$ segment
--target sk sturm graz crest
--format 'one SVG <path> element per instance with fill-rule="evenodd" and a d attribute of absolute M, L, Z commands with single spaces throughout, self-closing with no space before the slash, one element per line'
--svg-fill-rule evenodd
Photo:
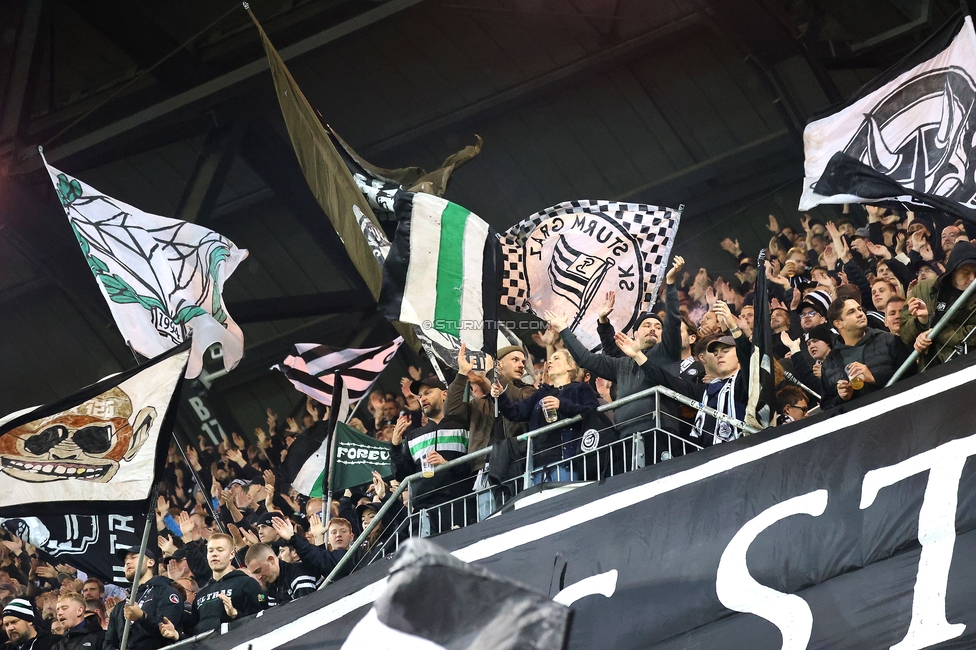
<path fill-rule="evenodd" d="M 93 481 L 103 483 L 110 481 L 118 471 L 121 462 L 131 460 L 141 449 L 157 416 L 156 408 L 147 405 L 134 415 L 131 399 L 124 391 L 117 387 L 82 404 L 52 416 L 24 424 L 0 436 L 0 472 L 20 480 L 34 483 L 71 480 Z"/>
<path fill-rule="evenodd" d="M 572 201 L 548 208 L 513 226 L 502 236 L 503 268 L 503 306 L 519 311 L 530 311 L 538 315 L 550 310 L 568 316 L 571 329 L 587 347 L 595 350 L 600 344 L 597 328 L 598 311 L 608 290 L 616 293 L 615 307 L 608 318 L 616 331 L 628 331 L 639 313 L 653 305 L 664 272 L 680 219 L 680 210 L 606 201 Z"/>
<path fill-rule="evenodd" d="M 865 115 L 861 126 L 844 149 L 845 153 L 909 188 L 953 200 L 970 207 L 976 207 L 976 167 L 974 139 L 976 132 L 976 83 L 967 71 L 957 66 L 929 71 L 906 81 L 886 95 Z"/>

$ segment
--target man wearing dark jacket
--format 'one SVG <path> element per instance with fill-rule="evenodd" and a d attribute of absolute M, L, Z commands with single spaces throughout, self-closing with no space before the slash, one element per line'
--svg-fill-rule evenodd
<path fill-rule="evenodd" d="M 234 552 L 234 542 L 230 536 L 222 533 L 213 534 L 208 542 L 208 561 L 214 580 L 199 590 L 195 598 L 191 618 L 189 622 L 190 633 L 194 635 L 217 628 L 221 623 L 228 623 L 238 618 L 259 612 L 267 607 L 267 599 L 259 583 L 242 571 L 234 569 L 231 563 Z M 162 635 L 169 640 L 176 641 L 181 637 L 173 621 L 165 617 L 159 627 Z"/>
<path fill-rule="evenodd" d="M 272 521 L 273 526 L 281 539 L 292 548 L 298 556 L 304 572 L 316 578 L 328 576 L 348 550 L 348 548 L 335 548 L 331 551 L 326 547 L 312 545 L 303 535 L 297 534 L 294 525 L 290 519 L 275 517 Z M 351 571 L 354 565 L 350 563 L 342 574 L 336 577 L 343 577 Z M 343 518 L 333 518 L 330 523 L 337 520 L 348 521 Z"/>
<path fill-rule="evenodd" d="M 870 394 L 883 388 L 896 371 L 908 357 L 910 352 L 897 336 L 868 327 L 867 314 L 855 299 L 837 299 L 831 303 L 827 318 L 840 335 L 823 363 L 821 380 L 823 391 L 821 405 L 824 409 L 833 407 L 855 398 Z"/>
<path fill-rule="evenodd" d="M 249 572 L 261 582 L 267 594 L 269 607 L 283 604 L 312 593 L 316 590 L 316 579 L 306 571 L 301 563 L 292 564 L 280 562 L 271 546 L 262 543 L 250 547 L 244 560 Z"/>
<path fill-rule="evenodd" d="M 59 595 L 57 603 L 57 619 L 66 632 L 53 647 L 54 650 L 99 650 L 103 645 L 104 633 L 95 615 L 86 618 L 86 604 L 84 599 L 78 592 L 66 592 Z"/>
<path fill-rule="evenodd" d="M 554 330 L 558 333 L 578 365 L 599 377 L 616 382 L 617 388 L 617 399 L 623 398 L 653 386 L 632 358 L 625 356 L 613 357 L 619 350 L 617 345 L 609 346 L 610 340 L 604 341 L 604 354 L 592 354 L 567 327 L 568 320 L 547 311 L 546 316 Z M 635 340 L 645 355 L 657 365 L 663 366 L 680 361 L 681 345 L 681 321 L 675 280 L 685 262 L 679 257 L 675 257 L 674 263 L 666 277 L 666 317 L 663 326 L 656 315 L 646 314 L 640 316 L 635 324 Z M 617 430 L 622 437 L 654 428 L 654 399 L 648 398 L 626 404 L 616 409 L 614 415 Z M 601 341 L 613 334 L 613 328 L 609 324 L 597 326 L 601 329 Z"/>
<path fill-rule="evenodd" d="M 178 626 L 181 620 L 184 606 L 183 599 L 174 587 L 171 580 L 164 576 L 153 576 L 153 568 L 156 563 L 155 555 L 151 549 L 147 549 L 135 601 L 131 606 L 125 601 L 118 603 L 111 612 L 102 650 L 116 650 L 120 648 L 126 619 L 132 621 L 128 639 L 128 648 L 135 650 L 156 650 L 170 643 L 162 635 L 158 627 L 165 617 Z M 122 549 L 118 554 L 123 560 L 126 580 L 131 582 L 135 576 L 138 558 L 138 551 Z"/>
<path fill-rule="evenodd" d="M 3 629 L 7 636 L 9 642 L 4 646 L 4 650 L 49 650 L 61 638 L 43 630 L 39 630 L 34 626 L 39 617 L 29 601 L 23 598 L 14 598 L 3 608 L 2 617 Z"/>

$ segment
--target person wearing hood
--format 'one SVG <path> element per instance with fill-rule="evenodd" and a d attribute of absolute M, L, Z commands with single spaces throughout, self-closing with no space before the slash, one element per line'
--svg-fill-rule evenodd
<path fill-rule="evenodd" d="M 231 562 L 234 555 L 234 541 L 229 535 L 218 533 L 211 536 L 208 542 L 208 562 L 214 579 L 199 591 L 194 599 L 192 612 L 188 626 L 191 636 L 215 629 L 221 625 L 266 609 L 268 605 L 267 598 L 258 581 L 239 570 L 234 568 Z M 181 638 L 176 622 L 164 617 L 159 625 L 160 632 L 166 639 L 177 641 Z"/>
<path fill-rule="evenodd" d="M 57 620 L 65 631 L 63 635 L 52 647 L 56 650 L 99 650 L 102 646 L 104 638 L 104 633 L 96 616 L 86 616 L 86 602 L 79 592 L 63 592 L 58 596 L 56 612 Z"/>
<path fill-rule="evenodd" d="M 153 576 L 156 561 L 153 549 L 147 549 L 137 590 L 135 602 L 130 606 L 126 600 L 118 603 L 111 612 L 102 650 L 115 650 L 120 648 L 126 619 L 131 621 L 128 645 L 132 650 L 156 650 L 170 643 L 158 629 L 165 617 L 178 625 L 181 620 L 184 608 L 184 600 L 173 586 L 172 580 L 165 576 Z M 135 577 L 139 553 L 132 549 L 121 549 L 117 554 L 123 561 L 126 580 L 131 582 Z"/>
<path fill-rule="evenodd" d="M 969 302 L 954 314 L 945 328 L 940 331 L 932 341 L 926 337 L 927 332 L 940 322 L 948 310 L 976 278 L 976 247 L 967 241 L 959 241 L 953 247 L 942 275 L 921 280 L 909 292 L 907 301 L 902 310 L 900 337 L 905 344 L 913 347 L 923 355 L 923 369 L 933 362 L 938 363 L 946 361 L 953 353 L 957 346 L 961 346 L 964 353 L 968 352 L 966 338 L 976 326 L 976 297 L 970 298 Z"/>
<path fill-rule="evenodd" d="M 823 388 L 821 406 L 826 409 L 875 392 L 882 389 L 910 354 L 909 350 L 895 335 L 869 327 L 866 313 L 858 301 L 851 298 L 833 300 L 828 311 L 828 320 L 839 333 L 831 351 L 823 361 L 821 383 Z"/>
<path fill-rule="evenodd" d="M 48 650 L 59 641 L 59 637 L 37 626 L 38 616 L 36 611 L 28 600 L 24 598 L 14 598 L 3 608 L 2 615 L 3 629 L 7 636 L 8 642 L 4 645 L 4 650 Z"/>

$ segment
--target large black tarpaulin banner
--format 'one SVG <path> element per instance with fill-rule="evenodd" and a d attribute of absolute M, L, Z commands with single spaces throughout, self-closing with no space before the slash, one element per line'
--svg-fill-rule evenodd
<path fill-rule="evenodd" d="M 976 366 L 949 366 L 903 382 L 893 389 L 829 413 L 613 478 L 433 539 L 456 556 L 541 591 L 574 608 L 569 650 L 597 649 L 680 648 L 893 648 L 976 647 L 976 482 L 976 432 Z M 205 642 L 212 650 L 337 647 L 382 591 L 390 563 L 381 561 L 311 596 L 274 610 L 223 637 Z"/>

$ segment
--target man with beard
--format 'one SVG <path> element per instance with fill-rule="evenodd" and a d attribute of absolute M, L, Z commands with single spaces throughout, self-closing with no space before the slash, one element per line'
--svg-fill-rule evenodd
<path fill-rule="evenodd" d="M 268 596 L 268 603 L 269 607 L 286 603 L 314 592 L 316 588 L 316 582 L 314 577 L 305 571 L 302 564 L 291 564 L 280 562 L 271 546 L 263 543 L 249 547 L 244 561 L 249 572 L 260 581 Z"/>
<path fill-rule="evenodd" d="M 21 598 L 15 598 L 4 607 L 2 613 L 2 623 L 9 642 L 4 646 L 4 650 L 48 650 L 57 642 L 59 638 L 46 631 L 38 630 L 35 625 L 38 618 L 36 612 L 27 599 Z"/>
<path fill-rule="evenodd" d="M 65 592 L 58 596 L 56 614 L 57 620 L 64 633 L 62 637 L 52 646 L 55 650 L 97 650 L 103 646 L 104 634 L 95 616 L 86 617 L 86 602 L 79 592 Z"/>
<path fill-rule="evenodd" d="M 142 574 L 139 579 L 135 602 L 131 605 L 124 601 L 117 604 L 111 612 L 102 650 L 113 650 L 120 648 L 126 619 L 131 621 L 128 642 L 128 647 L 134 650 L 156 650 L 170 643 L 160 632 L 159 626 L 166 617 L 178 625 L 182 617 L 184 606 L 183 599 L 167 576 L 153 576 L 153 569 L 157 563 L 152 549 L 147 549 L 142 568 Z M 124 548 L 117 553 L 123 561 L 126 580 L 130 582 L 134 579 L 138 560 L 138 551 Z"/>
<path fill-rule="evenodd" d="M 399 419 L 393 433 L 391 455 L 397 480 L 402 481 L 408 476 L 421 470 L 424 458 L 434 468 L 467 453 L 469 433 L 464 425 L 444 416 L 444 404 L 448 388 L 434 376 L 411 384 L 411 391 L 419 396 L 422 409 L 428 420 L 426 425 L 407 431 L 410 420 L 404 416 Z M 449 512 L 434 508 L 445 502 L 468 493 L 472 484 L 467 466 L 462 465 L 411 484 L 410 489 L 412 510 L 428 509 L 437 533 L 450 527 Z"/>
<path fill-rule="evenodd" d="M 907 348 L 896 336 L 869 327 L 866 313 L 857 300 L 847 298 L 833 301 L 828 312 L 828 320 L 840 334 L 822 365 L 822 407 L 826 409 L 879 390 L 884 386 L 910 354 Z"/>
<path fill-rule="evenodd" d="M 576 363 L 598 377 L 615 382 L 618 400 L 654 386 L 631 358 L 623 353 L 614 340 L 613 328 L 608 324 L 598 325 L 605 352 L 601 354 L 591 353 L 567 327 L 568 319 L 547 310 L 544 317 L 550 322 L 550 326 L 563 341 Z M 647 358 L 662 366 L 681 361 L 681 320 L 675 283 L 684 265 L 683 258 L 676 256 L 666 276 L 666 316 L 664 325 L 656 315 L 648 313 L 639 316 L 636 323 L 633 340 Z M 613 414 L 621 438 L 654 428 L 654 398 L 643 398 L 618 407 Z M 612 296 L 600 312 L 612 310 Z"/>
<path fill-rule="evenodd" d="M 230 535 L 219 533 L 212 535 L 207 545 L 208 564 L 214 579 L 199 591 L 194 599 L 192 613 L 188 626 L 192 635 L 215 629 L 222 623 L 228 623 L 238 618 L 259 612 L 267 607 L 267 599 L 259 583 L 242 571 L 234 568 L 231 563 L 234 553 L 234 543 Z M 172 641 L 179 641 L 180 633 L 172 620 L 165 617 L 159 627 L 162 636 Z"/>

